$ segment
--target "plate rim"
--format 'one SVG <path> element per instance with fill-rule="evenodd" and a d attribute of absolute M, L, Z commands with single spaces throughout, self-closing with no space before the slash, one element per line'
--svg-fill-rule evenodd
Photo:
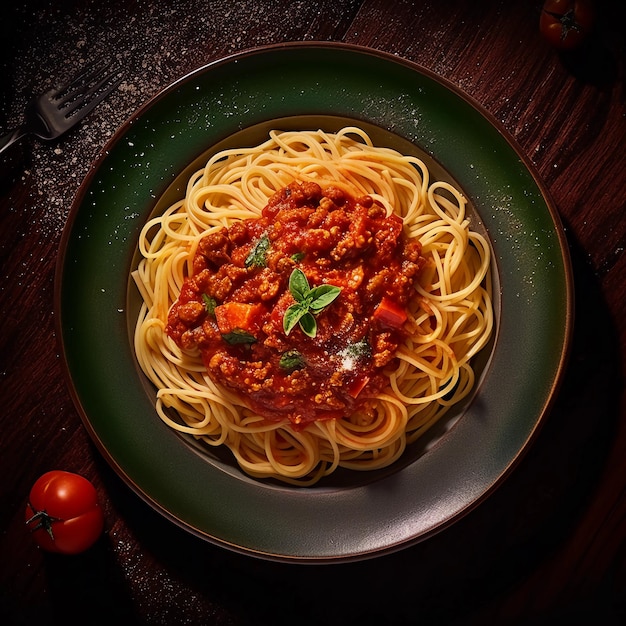
<path fill-rule="evenodd" d="M 99 451 L 116 472 L 133 491 L 165 517 L 204 539 L 242 553 L 277 560 L 294 562 L 332 562 L 364 559 L 388 553 L 426 539 L 444 529 L 464 516 L 489 497 L 517 465 L 532 443 L 554 403 L 563 378 L 572 343 L 574 294 L 572 268 L 564 227 L 554 201 L 532 162 L 514 138 L 486 108 L 450 80 L 415 62 L 384 51 L 345 42 L 311 41 L 298 41 L 273 44 L 250 48 L 218 58 L 187 73 L 153 95 L 119 126 L 94 159 L 88 172 L 81 182 L 73 200 L 61 237 L 55 271 L 54 288 L 55 329 L 63 365 L 63 371 L 72 400 L 82 422 Z M 211 70 L 249 57 L 291 48 L 305 49 L 343 50 L 371 56 L 399 65 L 423 75 L 460 98 L 491 125 L 519 158 L 525 171 L 531 176 L 544 201 L 556 234 L 563 260 L 566 314 L 562 348 L 552 385 L 542 411 L 527 439 L 496 480 L 467 506 L 450 518 L 439 523 L 431 531 L 423 533 L 413 541 L 402 540 L 397 544 L 387 544 L 384 548 L 349 556 L 339 554 L 335 556 L 309 557 L 265 553 L 199 532 L 151 498 L 121 466 L 102 443 L 85 410 L 71 373 L 66 350 L 61 299 L 68 244 L 80 209 L 84 202 L 88 191 L 114 145 L 125 137 L 134 123 L 139 120 L 159 102 L 167 97 L 180 86 Z"/>

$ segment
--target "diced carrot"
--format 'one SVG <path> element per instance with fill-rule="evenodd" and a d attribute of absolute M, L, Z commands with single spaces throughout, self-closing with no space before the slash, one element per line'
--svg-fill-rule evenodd
<path fill-rule="evenodd" d="M 215 307 L 215 316 L 220 333 L 224 335 L 232 332 L 237 329 L 252 332 L 258 330 L 258 324 L 263 308 L 261 304 L 251 304 L 236 302 L 228 302 Z"/>
<path fill-rule="evenodd" d="M 375 310 L 373 314 L 374 319 L 387 326 L 393 328 L 401 328 L 407 319 L 407 314 L 404 308 L 400 306 L 390 299 L 384 296 L 380 304 Z"/>

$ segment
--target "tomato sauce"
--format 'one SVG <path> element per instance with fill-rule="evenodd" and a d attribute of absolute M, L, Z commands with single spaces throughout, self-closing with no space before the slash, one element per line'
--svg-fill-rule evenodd
<path fill-rule="evenodd" d="M 393 360 L 398 347 L 405 339 L 406 308 L 415 280 L 424 263 L 419 242 L 404 237 L 402 219 L 394 214 L 387 216 L 384 208 L 368 196 L 354 197 L 333 186 L 322 188 L 314 183 L 293 183 L 273 195 L 258 219 L 242 220 L 202 238 L 193 261 L 193 275 L 186 279 L 179 297 L 170 310 L 166 332 L 184 349 L 199 349 L 211 378 L 239 394 L 247 405 L 270 421 L 289 419 L 298 428 L 313 421 L 347 416 L 358 410 L 367 410 L 367 398 L 387 385 L 382 369 Z M 283 322 L 287 309 L 298 302 L 290 286 L 290 278 L 296 268 L 303 272 L 310 289 L 327 284 L 341 289 L 338 296 L 320 311 L 311 311 L 315 326 L 314 337 L 298 323 L 287 333 Z"/>

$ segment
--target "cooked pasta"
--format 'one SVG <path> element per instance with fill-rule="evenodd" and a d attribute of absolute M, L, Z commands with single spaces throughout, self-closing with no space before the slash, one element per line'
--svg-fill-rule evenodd
<path fill-rule="evenodd" d="M 241 469 L 254 478 L 274 478 L 295 485 L 311 485 L 337 469 L 372 470 L 388 466 L 471 391 L 476 381 L 471 359 L 487 344 L 494 326 L 488 241 L 471 227 L 463 194 L 448 182 L 433 181 L 423 160 L 377 145 L 359 128 L 347 127 L 334 134 L 320 131 L 274 131 L 257 147 L 221 150 L 190 177 L 184 197 L 144 225 L 139 241 L 140 263 L 132 275 L 142 298 L 134 339 L 136 356 L 144 373 L 156 387 L 156 412 L 165 423 L 212 446 L 228 446 Z M 398 249 L 378 265 L 371 259 L 393 239 Z M 329 252 L 321 253 L 322 239 L 334 239 Z M 310 227 L 306 237 L 295 228 L 302 222 Z M 366 236 L 353 236 L 360 220 Z M 262 309 L 267 317 L 249 321 Z M 296 384 L 309 395 L 298 398 Z M 258 360 L 272 350 L 266 364 Z"/>

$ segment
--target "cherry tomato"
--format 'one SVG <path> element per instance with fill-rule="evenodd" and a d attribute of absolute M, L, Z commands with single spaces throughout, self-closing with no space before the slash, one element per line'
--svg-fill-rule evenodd
<path fill-rule="evenodd" d="M 37 544 L 44 550 L 66 554 L 77 554 L 92 546 L 102 533 L 104 521 L 102 511 L 97 500 L 97 493 L 93 485 L 84 477 L 67 471 L 53 470 L 41 476 L 33 485 L 25 513 L 25 521 Z"/>
<path fill-rule="evenodd" d="M 557 48 L 563 50 L 571 50 L 579 46 L 587 37 L 592 29 L 596 17 L 592 0 L 547 0 L 543 6 L 540 18 L 540 31 L 547 41 Z"/>

